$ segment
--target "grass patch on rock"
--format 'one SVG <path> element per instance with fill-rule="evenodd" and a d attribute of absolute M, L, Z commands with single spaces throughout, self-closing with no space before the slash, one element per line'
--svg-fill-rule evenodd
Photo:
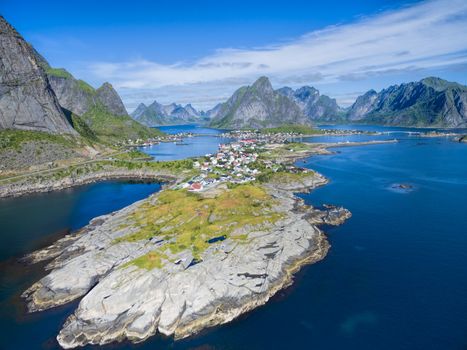
<path fill-rule="evenodd" d="M 244 230 L 254 227 L 260 228 L 270 226 L 283 216 L 272 209 L 274 203 L 272 198 L 260 185 L 252 184 L 245 184 L 226 190 L 214 198 L 205 198 L 198 194 L 189 192 L 185 190 L 167 190 L 160 193 L 155 203 L 145 202 L 129 216 L 127 226 L 137 227 L 137 232 L 116 239 L 114 243 L 148 240 L 154 237 L 160 237 L 167 242 L 156 251 L 160 254 L 170 253 L 174 255 L 189 249 L 195 259 L 201 259 L 203 252 L 211 245 L 208 241 L 222 235 L 227 238 L 231 237 L 238 242 L 247 241 L 247 235 Z M 140 257 L 132 261 L 134 265 L 142 267 L 157 266 L 146 261 L 151 257 L 149 255 Z"/>
<path fill-rule="evenodd" d="M 24 142 L 35 142 L 54 143 L 69 147 L 73 147 L 73 142 L 74 140 L 72 136 L 65 136 L 38 131 L 18 130 L 9 129 L 0 131 L 0 150 L 10 149 L 14 149 L 19 150 Z"/>

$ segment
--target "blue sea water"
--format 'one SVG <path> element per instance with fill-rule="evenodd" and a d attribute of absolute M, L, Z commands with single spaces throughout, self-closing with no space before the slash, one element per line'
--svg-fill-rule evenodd
<path fill-rule="evenodd" d="M 184 125 L 180 126 L 167 126 L 159 127 L 159 129 L 169 134 L 186 133 L 190 132 L 196 134 L 200 134 L 204 136 L 192 137 L 185 137 L 182 144 L 178 144 L 173 142 L 166 142 L 151 146 L 141 147 L 140 149 L 157 160 L 163 161 L 170 160 L 176 160 L 194 157 L 203 156 L 217 151 L 219 144 L 229 142 L 230 139 L 218 137 L 223 131 L 221 130 L 207 128 L 195 125 Z"/>
<path fill-rule="evenodd" d="M 408 129 L 359 126 L 357 128 L 390 131 L 390 135 L 374 136 L 370 139 L 399 138 L 399 143 L 365 146 L 333 148 L 334 154 L 313 157 L 297 163 L 320 172 L 330 179 L 330 183 L 308 194 L 299 195 L 309 204 L 318 206 L 326 203 L 346 206 L 354 215 L 343 226 L 324 228 L 332 245 L 328 255 L 323 261 L 303 268 L 297 275 L 293 286 L 279 293 L 266 305 L 226 325 L 214 328 L 192 338 L 175 342 L 171 338 L 154 337 L 139 345 L 121 344 L 110 348 L 167 349 L 288 349 L 292 348 L 335 349 L 467 349 L 467 145 L 454 142 L 448 138 L 420 138 L 407 135 Z M 61 192 L 43 195 L 46 199 L 34 196 L 12 199 L 3 207 L 0 201 L 1 262 L 0 349 L 26 349 L 57 348 L 55 337 L 61 325 L 76 304 L 34 315 L 24 315 L 21 300 L 16 296 L 42 273 L 41 267 L 16 265 L 11 260 L 44 243 L 43 239 L 57 237 L 57 231 L 80 227 L 92 217 L 128 204 L 146 195 L 138 191 L 136 185 L 129 185 L 127 195 L 115 197 L 111 184 L 105 192 L 108 198 L 114 198 L 118 206 L 97 211 L 90 206 L 96 196 L 87 187 L 71 190 L 74 205 L 60 210 L 44 211 L 44 203 L 52 203 L 53 195 L 60 204 Z M 21 230 L 21 225 L 9 224 L 8 235 L 4 229 L 6 220 L 14 223 L 24 220 L 24 213 L 18 211 L 26 208 L 33 221 Z M 369 136 L 349 136 L 341 140 L 367 140 Z M 171 151 L 181 156 L 185 146 L 175 146 Z M 392 186 L 401 183 L 410 185 L 410 189 L 402 190 Z M 65 226 L 54 224 L 47 231 L 48 223 L 73 222 Z M 4 241 L 13 246 L 12 252 L 4 247 Z M 220 140 L 211 136 L 212 148 Z M 317 142 L 333 142 L 337 138 L 322 139 Z M 74 212 L 74 220 L 68 221 L 69 211 Z M 76 200 L 80 196 L 88 200 Z"/>
<path fill-rule="evenodd" d="M 153 183 L 132 183 L 116 181 L 107 181 L 49 193 L 41 193 L 15 198 L 0 199 L 0 349 L 41 349 L 58 347 L 54 338 L 68 315 L 73 311 L 74 304 L 37 314 L 26 314 L 24 301 L 20 297 L 21 293 L 45 274 L 43 264 L 27 265 L 17 262 L 19 258 L 32 251 L 44 247 L 67 234 L 84 226 L 93 218 L 122 208 L 144 198 L 160 190 L 161 185 Z"/>

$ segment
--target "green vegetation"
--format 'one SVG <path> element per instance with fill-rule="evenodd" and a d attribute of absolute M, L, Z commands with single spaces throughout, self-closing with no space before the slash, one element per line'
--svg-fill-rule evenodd
<path fill-rule="evenodd" d="M 247 240 L 247 236 L 239 231 L 246 226 L 256 226 L 261 227 L 270 225 L 281 218 L 281 214 L 272 211 L 273 199 L 261 186 L 252 184 L 243 184 L 224 191 L 215 198 L 204 198 L 198 194 L 192 193 L 185 190 L 167 190 L 159 194 L 157 201 L 153 203 L 146 202 L 129 215 L 128 222 L 124 225 L 139 228 L 136 232 L 115 240 L 115 243 L 147 240 L 157 236 L 163 238 L 168 242 L 157 250 L 136 259 L 129 263 L 140 267 L 147 268 L 161 267 L 162 263 L 160 259 L 169 252 L 175 254 L 187 249 L 191 250 L 194 258 L 198 260 L 202 259 L 202 254 L 210 245 L 209 240 L 223 235 L 227 238 L 231 237 L 240 243 Z"/>
<path fill-rule="evenodd" d="M 292 143 L 287 143 L 283 145 L 283 149 L 285 149 L 288 151 L 296 152 L 299 151 L 307 151 L 313 148 L 314 146 L 313 144 L 309 144 L 300 142 L 290 142 Z"/>
<path fill-rule="evenodd" d="M 265 160 L 271 160 L 279 158 L 277 157 L 282 157 L 292 155 L 300 152 L 304 152 L 313 150 L 317 146 L 310 143 L 302 143 L 294 142 L 292 143 L 287 143 L 266 151 L 259 153 L 259 158 Z"/>
<path fill-rule="evenodd" d="M 56 181 L 71 177 L 74 178 L 90 174 L 95 174 L 101 172 L 111 172 L 115 170 L 132 170 L 136 171 L 140 170 L 146 172 L 154 172 L 155 175 L 162 172 L 168 175 L 176 176 L 181 175 L 185 177 L 190 178 L 198 174 L 197 170 L 193 169 L 193 160 L 189 159 L 163 162 L 145 161 L 130 159 L 134 156 L 139 158 L 139 151 L 135 151 L 136 153 L 129 152 L 125 155 L 119 155 L 113 156 L 117 159 L 107 160 L 98 160 L 76 165 L 71 165 L 65 168 L 55 169 L 51 169 L 36 175 L 31 175 L 26 178 L 21 178 L 5 179 L 6 183 L 11 183 L 24 181 L 38 183 L 49 181 Z"/>
<path fill-rule="evenodd" d="M 156 251 L 152 251 L 133 260 L 123 265 L 122 264 L 122 268 L 132 265 L 149 270 L 156 268 L 162 268 L 163 266 L 163 261 L 162 259 L 168 260 L 168 259 L 167 255 Z"/>
<path fill-rule="evenodd" d="M 47 75 L 63 78 L 73 78 L 73 77 L 69 72 L 62 68 L 53 68 L 49 66 L 45 67 L 44 66 Z"/>
<path fill-rule="evenodd" d="M 293 173 L 285 171 L 280 171 L 272 174 L 269 181 L 275 183 L 303 183 L 303 180 L 309 177 L 313 177 L 314 176 L 314 172 L 313 171 L 301 172 Z"/>
<path fill-rule="evenodd" d="M 128 115 L 118 116 L 111 114 L 102 104 L 96 104 L 87 112 L 81 117 L 97 137 L 103 142 L 112 143 L 119 140 L 136 139 L 140 138 L 145 139 L 161 135 L 163 133 L 157 129 L 148 128 L 131 119 Z"/>
<path fill-rule="evenodd" d="M 94 132 L 82 118 L 74 114 L 71 114 L 71 120 L 73 128 L 84 138 L 92 142 L 98 142 L 98 138 Z"/>
<path fill-rule="evenodd" d="M 123 160 L 142 160 L 142 159 L 146 160 L 153 159 L 145 153 L 141 151 L 136 149 L 132 149 L 132 150 L 117 155 L 113 157 L 114 159 Z"/>
<path fill-rule="evenodd" d="M 266 128 L 261 130 L 262 133 L 292 133 L 304 135 L 309 135 L 322 133 L 320 131 L 312 128 L 312 127 L 304 125 L 297 125 L 287 124 L 278 127 L 272 128 Z"/>
<path fill-rule="evenodd" d="M 95 89 L 90 85 L 86 82 L 82 80 L 77 80 L 78 87 L 82 90 L 90 94 L 94 94 L 95 93 Z"/>
<path fill-rule="evenodd" d="M 243 98 L 248 91 L 248 87 L 244 86 L 238 89 L 234 94 L 235 98 L 235 102 L 233 106 L 228 106 L 227 104 L 223 104 L 221 108 L 221 112 L 226 109 L 229 109 L 230 112 L 221 119 L 217 120 L 215 118 L 211 120 L 209 126 L 213 128 L 231 128 L 232 126 L 233 117 L 235 112 L 239 107 L 241 103 Z"/>
<path fill-rule="evenodd" d="M 9 130 L 0 130 L 0 150 L 12 149 L 16 150 L 20 150 L 23 143 L 28 142 L 41 142 L 54 143 L 62 145 L 66 147 L 73 147 L 74 143 L 74 138 L 71 136 L 60 135 L 37 131 L 19 130 L 7 129 Z"/>
<path fill-rule="evenodd" d="M 49 76 L 57 77 L 69 80 L 73 90 L 79 90 L 85 93 L 83 98 L 82 93 L 78 94 L 76 98 L 85 99 L 81 102 L 85 104 L 89 107 L 87 112 L 80 116 L 72 115 L 71 118 L 73 125 L 80 135 L 94 143 L 114 144 L 118 142 L 123 142 L 129 139 L 146 139 L 164 134 L 157 129 L 148 128 L 133 120 L 130 116 L 126 115 L 119 116 L 111 113 L 98 98 L 98 90 L 96 90 L 90 85 L 82 80 L 75 79 L 69 72 L 62 68 L 55 68 L 45 65 L 44 69 Z"/>

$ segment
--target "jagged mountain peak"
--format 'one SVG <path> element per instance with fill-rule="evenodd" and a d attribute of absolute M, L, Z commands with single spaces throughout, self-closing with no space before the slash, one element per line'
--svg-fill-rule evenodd
<path fill-rule="evenodd" d="M 450 88 L 457 88 L 462 90 L 466 90 L 467 88 L 466 86 L 460 84 L 455 82 L 451 82 L 438 77 L 428 77 L 423 79 L 419 82 L 434 89 L 439 91 L 443 91 Z"/>
<path fill-rule="evenodd" d="M 51 133 L 65 133 L 72 134 L 76 133 L 71 124 L 63 112 L 45 73 L 40 60 L 38 60 L 35 51 L 10 24 L 6 21 L 4 17 L 0 16 L 0 106 L 0 129 L 17 129 L 37 131 L 43 131 Z"/>
<path fill-rule="evenodd" d="M 372 89 L 359 97 L 349 110 L 347 115 L 350 120 L 367 123 L 406 126 L 460 127 L 467 127 L 467 86 L 435 77 L 428 77 L 417 82 L 411 82 L 398 85 L 394 85 L 382 90 L 378 93 Z"/>
<path fill-rule="evenodd" d="M 10 23 L 1 15 L 0 16 L 0 34 L 4 35 L 15 36 L 21 39 L 21 40 L 25 40 L 22 37 Z"/>
<path fill-rule="evenodd" d="M 319 90 L 310 86 L 304 86 L 295 90 L 289 87 L 280 88 L 276 91 L 294 101 L 300 108 L 304 114 L 314 121 L 321 121 L 334 122 L 342 119 L 343 113 L 342 109 L 337 104 L 336 100 L 324 95 L 320 95 Z"/>
<path fill-rule="evenodd" d="M 106 82 L 96 90 L 97 97 L 100 101 L 107 109 L 111 113 L 118 116 L 128 115 L 128 114 L 120 97 L 117 92 L 110 83 Z"/>
<path fill-rule="evenodd" d="M 183 105 L 174 103 L 163 105 L 155 100 L 147 107 L 143 104 L 140 104 L 131 114 L 132 117 L 143 124 L 149 126 L 184 124 L 199 123 L 204 122 L 203 116 L 190 104 Z"/>
<path fill-rule="evenodd" d="M 303 114 L 298 105 L 286 96 L 274 90 L 268 78 L 266 77 L 261 77 L 250 86 L 244 86 L 236 90 L 232 96 L 224 103 L 220 106 L 215 108 L 214 115 L 210 125 L 214 127 L 225 128 L 258 128 L 279 126 L 285 124 L 310 124 L 310 120 Z"/>
<path fill-rule="evenodd" d="M 295 94 L 299 95 L 303 95 L 305 97 L 309 97 L 307 96 L 319 94 L 319 92 L 316 88 L 308 86 L 304 86 L 300 88 L 298 88 L 295 92 Z"/>
<path fill-rule="evenodd" d="M 259 78 L 253 83 L 252 88 L 262 93 L 272 93 L 275 91 L 274 90 L 270 81 L 268 77 L 264 76 L 263 76 Z"/>

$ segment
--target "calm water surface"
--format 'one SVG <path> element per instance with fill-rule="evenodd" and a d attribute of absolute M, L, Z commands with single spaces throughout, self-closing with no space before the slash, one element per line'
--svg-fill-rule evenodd
<path fill-rule="evenodd" d="M 211 129 L 194 125 L 185 125 L 181 126 L 167 126 L 159 127 L 159 129 L 169 134 L 174 134 L 182 132 L 189 132 L 204 135 L 202 136 L 184 138 L 182 146 L 173 142 L 167 143 L 159 143 L 161 144 L 140 148 L 140 149 L 151 156 L 156 160 L 166 161 L 165 160 L 183 159 L 191 157 L 204 156 L 204 155 L 216 152 L 220 143 L 225 143 L 229 142 L 229 139 L 215 136 L 222 133 L 222 130 Z"/>
<path fill-rule="evenodd" d="M 326 228 L 332 247 L 327 257 L 321 262 L 304 268 L 297 276 L 295 284 L 275 297 L 270 303 L 227 325 L 215 328 L 193 338 L 177 342 L 157 336 L 140 345 L 121 344 L 110 348 L 165 349 L 205 348 L 210 349 L 278 349 L 301 348 L 330 349 L 467 349 L 467 339 L 467 146 L 442 138 L 433 139 L 409 137 L 406 129 L 357 126 L 362 129 L 391 131 L 389 135 L 377 136 L 369 139 L 399 138 L 400 143 L 334 149 L 335 154 L 310 158 L 298 164 L 319 171 L 330 179 L 330 184 L 301 197 L 309 204 L 318 205 L 326 203 L 343 205 L 352 211 L 353 217 L 338 228 Z M 83 226 L 93 217 L 122 207 L 157 190 L 156 185 L 131 185 L 103 183 L 64 192 L 0 201 L 1 264 L 0 349 L 28 349 L 57 348 L 55 337 L 61 325 L 76 304 L 31 316 L 24 316 L 18 294 L 42 273 L 41 268 L 13 264 L 14 259 L 68 230 Z M 187 147 L 174 145 L 170 157 L 182 157 Z M 398 183 L 411 184 L 411 191 L 401 191 L 391 187 Z M 341 140 L 366 140 L 369 136 L 350 136 Z M 214 151 L 220 141 L 214 137 L 208 137 L 210 141 Z M 336 138 L 312 138 L 321 142 L 335 142 Z M 101 186 L 107 186 L 103 196 L 94 192 Z M 118 195 L 122 186 L 127 186 L 124 194 Z M 204 146 L 200 146 L 198 152 L 205 152 Z"/>
<path fill-rule="evenodd" d="M 0 349 L 30 349 L 57 348 L 55 337 L 60 326 L 76 305 L 70 305 L 46 312 L 29 315 L 25 315 L 24 304 L 18 296 L 33 283 L 44 275 L 43 265 L 28 266 L 18 263 L 18 259 L 27 253 L 47 245 L 66 234 L 84 226 L 93 218 L 122 208 L 161 189 L 159 184 L 133 183 L 109 181 L 48 193 L 35 194 L 16 198 L 0 199 Z"/>

